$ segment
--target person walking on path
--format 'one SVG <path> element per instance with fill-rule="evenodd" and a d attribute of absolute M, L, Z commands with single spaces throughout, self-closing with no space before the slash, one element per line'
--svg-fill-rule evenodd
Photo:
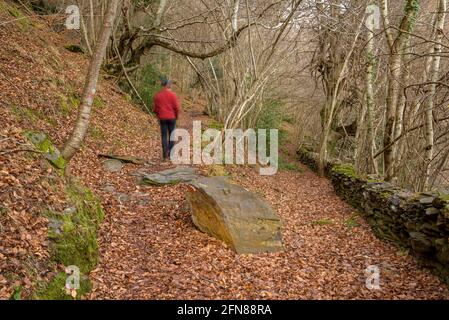
<path fill-rule="evenodd" d="M 169 160 L 171 151 L 174 146 L 174 142 L 170 138 L 172 133 L 176 128 L 176 122 L 178 118 L 180 107 L 179 101 L 175 93 L 171 89 L 172 82 L 168 79 L 161 80 L 162 90 L 157 93 L 154 97 L 154 101 L 153 111 L 157 116 L 159 120 L 161 131 L 162 145 L 163 161 Z"/>

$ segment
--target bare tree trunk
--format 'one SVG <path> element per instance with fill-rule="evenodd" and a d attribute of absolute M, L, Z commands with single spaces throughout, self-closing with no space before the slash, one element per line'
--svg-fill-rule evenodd
<path fill-rule="evenodd" d="M 240 0 L 235 0 L 234 3 L 234 5 L 232 17 L 232 28 L 235 33 L 238 29 L 238 18 L 239 12 Z"/>
<path fill-rule="evenodd" d="M 410 70 L 406 67 L 406 63 L 404 61 L 401 70 L 401 75 L 399 81 L 398 99 L 395 119 L 396 123 L 394 127 L 394 138 L 395 140 L 402 135 L 404 128 L 404 113 L 406 108 L 407 100 L 404 91 L 410 79 Z M 400 161 L 402 157 L 404 146 L 404 140 L 398 140 L 396 144 L 395 148 L 393 148 L 395 163 L 392 173 L 396 176 L 401 165 Z M 403 58 L 402 59 L 404 60 L 406 56 L 410 56 L 410 48 L 411 42 L 410 35 L 406 35 L 406 39 L 403 47 L 401 50 Z"/>
<path fill-rule="evenodd" d="M 386 117 L 384 137 L 384 145 L 390 145 L 394 138 L 394 131 L 395 125 L 398 93 L 399 87 L 399 83 L 398 81 L 400 76 L 402 63 L 401 55 L 394 53 L 390 58 L 390 62 L 388 75 L 389 79 L 386 106 Z M 392 145 L 385 150 L 384 157 L 385 178 L 388 182 L 393 177 L 394 157 L 394 145 Z"/>
<path fill-rule="evenodd" d="M 83 37 L 85 43 L 88 51 L 89 56 L 92 56 L 93 54 L 92 49 L 88 35 L 87 27 L 86 27 L 83 16 L 83 4 L 82 6 L 79 0 L 77 2 L 77 4 L 80 8 L 81 14 L 80 16 L 81 30 Z M 84 4 L 84 1 L 81 3 Z"/>
<path fill-rule="evenodd" d="M 382 0 L 381 3 L 382 10 L 381 11 L 385 26 L 385 31 L 390 52 L 388 79 L 388 86 L 386 104 L 386 115 L 384 137 L 384 146 L 389 146 L 385 149 L 384 156 L 384 168 L 385 180 L 390 181 L 393 177 L 394 171 L 395 157 L 394 148 L 396 117 L 396 113 L 398 106 L 399 81 L 403 64 L 402 53 L 408 34 L 412 29 L 415 21 L 415 17 L 419 9 L 419 1 L 413 0 L 406 0 L 405 4 L 405 11 L 399 27 L 398 36 L 394 38 L 389 24 L 388 7 L 388 0 Z"/>
<path fill-rule="evenodd" d="M 374 47 L 374 30 L 368 30 L 367 38 L 366 51 L 366 55 L 368 60 L 366 68 L 365 83 L 366 81 L 366 101 L 367 135 L 367 148 L 368 152 L 367 173 L 377 173 L 377 167 L 373 155 L 374 148 L 375 142 L 375 137 L 373 127 L 374 101 L 374 68 L 375 64 Z"/>
<path fill-rule="evenodd" d="M 442 50 L 441 41 L 443 37 L 443 31 L 445 20 L 447 5 L 447 0 L 439 0 L 437 18 L 435 21 L 435 43 L 432 52 L 432 61 L 430 71 L 430 89 L 427 106 L 425 110 L 426 137 L 425 160 L 425 172 L 423 188 L 425 190 L 429 189 L 430 165 L 433 158 L 434 148 L 434 124 L 433 111 L 435 104 L 436 82 L 438 82 L 441 57 L 440 55 Z"/>
<path fill-rule="evenodd" d="M 66 143 L 62 155 L 68 161 L 71 159 L 80 147 L 85 138 L 89 126 L 91 110 L 97 87 L 99 73 L 109 39 L 111 35 L 113 25 L 115 18 L 119 0 L 109 0 L 107 9 L 101 33 L 89 66 L 88 72 L 85 83 L 82 100 L 79 110 L 78 118 L 74 130 Z"/>
<path fill-rule="evenodd" d="M 353 156 L 354 166 L 357 172 L 362 171 L 362 159 L 364 159 L 364 148 L 366 144 L 366 133 L 364 124 L 366 120 L 367 112 L 367 103 L 362 103 L 361 109 L 358 113 L 357 122 L 357 127 L 355 139 L 354 154 Z"/>
<path fill-rule="evenodd" d="M 341 85 L 345 75 L 349 60 L 353 53 L 359 37 L 361 31 L 362 23 L 358 27 L 357 32 L 354 38 L 350 49 L 346 55 L 343 62 L 341 68 L 337 71 L 336 69 L 334 76 L 336 80 L 332 92 L 331 91 L 332 96 L 331 100 L 326 102 L 327 104 L 325 107 L 325 117 L 323 125 L 323 130 L 321 135 L 320 142 L 318 164 L 318 171 L 320 175 L 324 175 L 327 161 L 327 145 L 336 107 L 337 107 Z"/>
<path fill-rule="evenodd" d="M 95 22 L 95 18 L 94 20 L 95 15 L 93 1 L 91 0 L 89 0 L 90 16 L 90 24 L 91 42 L 94 47 L 96 44 L 96 37 Z"/>
<path fill-rule="evenodd" d="M 432 180 L 429 185 L 430 189 L 431 188 L 434 186 L 438 176 L 440 174 L 449 158 L 449 148 L 448 148 L 441 158 L 441 159 L 435 170 L 435 172 L 431 180 Z"/>
<path fill-rule="evenodd" d="M 153 25 L 155 27 L 159 27 L 161 24 L 163 15 L 165 12 L 166 8 L 168 4 L 168 0 L 161 0 L 160 2 L 156 16 L 156 18 Z"/>

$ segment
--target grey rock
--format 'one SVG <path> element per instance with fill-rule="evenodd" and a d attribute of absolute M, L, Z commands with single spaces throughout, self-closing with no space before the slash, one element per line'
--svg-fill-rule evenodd
<path fill-rule="evenodd" d="M 425 234 L 424 234 L 420 232 L 411 232 L 409 233 L 410 237 L 410 243 L 412 247 L 416 252 L 423 253 L 427 253 L 432 252 L 433 248 L 432 243 Z"/>
<path fill-rule="evenodd" d="M 440 211 L 437 209 L 433 207 L 429 207 L 431 208 L 427 208 L 425 212 L 427 216 L 428 215 L 434 215 L 439 214 Z"/>
<path fill-rule="evenodd" d="M 149 193 L 139 192 L 134 192 L 132 195 L 133 198 L 149 198 L 150 196 L 150 194 Z"/>
<path fill-rule="evenodd" d="M 397 196 L 402 199 L 408 199 L 412 197 L 413 197 L 413 193 L 408 191 L 402 191 L 397 193 Z"/>
<path fill-rule="evenodd" d="M 66 162 L 58 148 L 51 142 L 47 135 L 41 132 L 28 132 L 24 134 L 38 150 L 42 152 L 45 158 L 54 166 L 59 169 L 65 169 Z"/>
<path fill-rule="evenodd" d="M 54 218 L 50 218 L 49 221 L 48 228 L 49 226 L 50 231 L 54 233 L 59 235 L 62 234 L 63 221 Z"/>
<path fill-rule="evenodd" d="M 103 165 L 104 169 L 110 172 L 120 172 L 122 169 L 124 165 L 120 160 L 113 159 L 109 159 L 105 161 L 104 161 Z"/>
<path fill-rule="evenodd" d="M 400 198 L 397 196 L 395 195 L 391 197 L 390 200 L 391 204 L 396 207 L 398 207 L 400 204 Z"/>
<path fill-rule="evenodd" d="M 178 166 L 178 167 L 151 174 L 141 173 L 139 178 L 141 184 L 156 185 L 166 185 L 175 184 L 183 182 L 191 182 L 199 177 L 197 174 L 196 169 L 190 167 Z"/>
<path fill-rule="evenodd" d="M 424 197 L 426 198 L 422 198 L 418 201 L 422 204 L 432 204 L 435 198 L 433 197 Z"/>
<path fill-rule="evenodd" d="M 125 156 L 110 154 L 100 154 L 97 156 L 105 158 L 118 160 L 124 163 L 130 163 L 138 165 L 143 165 L 147 164 L 147 160 L 140 158 L 132 156 Z"/>
<path fill-rule="evenodd" d="M 105 185 L 102 189 L 104 192 L 113 193 L 117 190 L 116 189 L 113 185 L 107 184 L 109 185 Z"/>
<path fill-rule="evenodd" d="M 137 201 L 138 204 L 142 206 L 145 206 L 151 203 L 152 199 L 151 200 L 150 194 L 146 193 L 139 192 L 135 192 L 131 196 L 133 200 Z"/>
<path fill-rule="evenodd" d="M 213 177 L 209 178 L 201 177 L 192 183 L 196 190 L 188 192 L 187 199 L 192 210 L 192 219 L 195 225 L 202 231 L 226 243 L 239 254 L 244 253 L 278 252 L 284 250 L 281 235 L 281 219 L 262 198 L 256 194 L 252 193 L 237 185 L 229 183 L 224 179 Z"/>
<path fill-rule="evenodd" d="M 75 207 L 68 207 L 70 208 L 66 208 L 63 212 L 63 214 L 68 215 L 72 215 L 77 212 L 77 208 Z"/>
<path fill-rule="evenodd" d="M 446 205 L 443 211 L 443 214 L 446 219 L 449 219 L 449 204 L 447 205 Z"/>
<path fill-rule="evenodd" d="M 118 193 L 116 196 L 117 200 L 121 203 L 124 203 L 130 201 L 130 196 L 128 194 L 124 193 Z"/>
<path fill-rule="evenodd" d="M 151 199 L 149 198 L 143 198 L 138 200 L 138 205 L 142 206 L 146 206 L 150 204 L 151 203 Z"/>

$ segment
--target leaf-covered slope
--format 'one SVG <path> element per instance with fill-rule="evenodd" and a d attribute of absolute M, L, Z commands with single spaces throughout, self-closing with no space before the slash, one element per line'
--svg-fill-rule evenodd
<path fill-rule="evenodd" d="M 25 132 L 34 131 L 43 132 L 60 148 L 73 127 L 89 58 L 79 53 L 74 53 L 64 48 L 79 40 L 53 31 L 50 22 L 42 17 L 26 15 L 23 9 L 11 2 L 0 1 L 0 193 L 0 299 L 8 299 L 15 294 L 15 298 L 30 298 L 37 291 L 39 284 L 50 280 L 63 268 L 53 261 L 49 239 L 47 211 L 62 212 L 73 205 L 67 191 L 67 186 L 57 170 L 47 163 L 25 136 Z M 73 159 L 72 174 L 81 176 L 83 184 L 92 187 L 99 178 L 89 173 L 89 166 L 100 164 L 96 153 L 132 153 L 145 159 L 146 151 L 134 144 L 143 136 L 148 140 L 152 137 L 151 118 L 129 102 L 112 82 L 101 80 L 96 100 L 89 135 L 80 153 Z"/>

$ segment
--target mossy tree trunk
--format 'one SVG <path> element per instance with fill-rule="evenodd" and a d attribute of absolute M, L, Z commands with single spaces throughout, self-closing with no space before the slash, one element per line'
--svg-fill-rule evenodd
<path fill-rule="evenodd" d="M 93 55 L 90 63 L 83 93 L 82 102 L 79 109 L 79 112 L 75 127 L 66 144 L 62 153 L 63 156 L 68 162 L 80 148 L 86 136 L 89 125 L 92 106 L 97 88 L 99 74 L 102 62 L 104 58 L 109 39 L 111 34 L 118 6 L 119 0 L 112 0 L 108 2 L 106 14 L 100 35 Z"/>

